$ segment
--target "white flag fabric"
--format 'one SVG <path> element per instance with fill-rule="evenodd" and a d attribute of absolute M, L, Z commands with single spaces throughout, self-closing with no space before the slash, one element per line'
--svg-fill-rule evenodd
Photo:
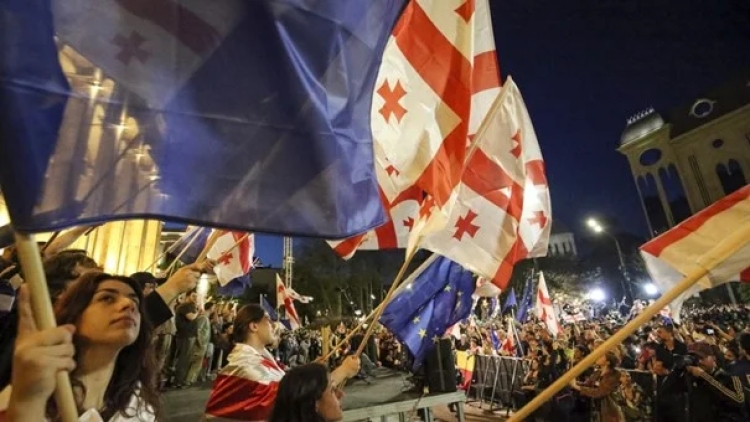
<path fill-rule="evenodd" d="M 279 274 L 277 272 L 276 277 L 277 301 L 277 307 L 283 306 L 286 312 L 286 316 L 290 323 L 291 329 L 294 330 L 301 328 L 302 326 L 300 319 L 296 311 L 293 300 L 282 280 Z"/>
<path fill-rule="evenodd" d="M 736 231 L 750 227 L 750 184 L 716 202 L 712 205 L 689 218 L 665 233 L 643 245 L 640 249 L 648 270 L 655 283 L 662 293 L 668 291 L 686 276 L 700 268 L 703 261 L 712 248 Z M 750 282 L 750 238 L 747 243 L 738 249 L 732 256 L 710 271 L 708 275 L 679 297 L 670 305 L 672 316 L 679 323 L 682 304 L 687 298 L 701 291 L 727 282 L 736 281 Z"/>
<path fill-rule="evenodd" d="M 544 322 L 547 328 L 552 335 L 556 337 L 561 331 L 554 307 L 542 272 L 539 272 L 539 281 L 537 290 L 536 311 L 537 317 Z"/>
<path fill-rule="evenodd" d="M 417 245 L 449 258 L 481 276 L 491 280 L 502 289 L 508 285 L 514 264 L 522 259 L 546 256 L 551 226 L 551 210 L 549 193 L 543 160 L 534 129 L 519 89 L 509 76 L 472 145 L 459 186 L 454 192 L 447 210 L 431 212 L 418 223 L 424 231 L 414 234 L 415 241 L 409 244 Z"/>
<path fill-rule="evenodd" d="M 254 243 L 254 235 L 242 232 L 235 232 L 223 231 L 217 238 L 206 256 L 215 261 L 214 272 L 216 275 L 219 283 L 223 286 L 235 279 L 249 273 L 253 265 Z"/>

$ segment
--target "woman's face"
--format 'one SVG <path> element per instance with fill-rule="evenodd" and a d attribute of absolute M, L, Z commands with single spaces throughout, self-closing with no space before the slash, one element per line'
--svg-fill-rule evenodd
<path fill-rule="evenodd" d="M 137 294 L 128 284 L 114 280 L 103 280 L 98 286 L 91 300 L 78 321 L 76 335 L 86 343 L 107 345 L 118 348 L 127 347 L 135 341 L 140 331 L 141 319 Z"/>
<path fill-rule="evenodd" d="M 342 391 L 333 385 L 332 381 L 329 376 L 328 386 L 321 397 L 316 403 L 316 410 L 318 414 L 325 422 L 333 422 L 343 420 L 343 412 L 340 404 L 340 400 L 344 395 Z"/>

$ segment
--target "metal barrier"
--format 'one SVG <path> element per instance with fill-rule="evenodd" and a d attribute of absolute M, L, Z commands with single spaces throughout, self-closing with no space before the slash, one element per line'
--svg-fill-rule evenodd
<path fill-rule="evenodd" d="M 490 404 L 490 411 L 504 408 L 511 409 L 515 406 L 513 392 L 519 389 L 529 368 L 529 361 L 522 358 L 480 355 L 476 357 L 472 383 L 469 389 L 469 394 L 472 398 L 471 402 L 478 402 L 480 409 L 486 401 Z M 647 419 L 634 419 L 638 420 L 654 420 L 656 407 L 657 387 L 657 377 L 650 372 L 645 371 L 618 369 L 629 374 L 632 381 L 643 391 L 642 402 L 635 406 L 649 406 L 652 412 L 643 412 L 643 408 L 637 407 L 633 409 L 623 410 L 631 415 L 635 415 L 639 413 L 651 413 Z"/>

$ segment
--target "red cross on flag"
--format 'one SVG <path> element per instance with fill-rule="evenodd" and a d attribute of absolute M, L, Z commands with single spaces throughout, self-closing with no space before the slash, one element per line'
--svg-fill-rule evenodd
<path fill-rule="evenodd" d="M 241 232 L 222 231 L 207 254 L 208 258 L 216 261 L 214 269 L 218 282 L 223 286 L 234 279 L 249 273 L 252 268 L 254 251 L 254 235 Z"/>
<path fill-rule="evenodd" d="M 242 17 L 240 0 L 222 1 L 220 6 L 201 0 L 166 1 L 162 0 L 100 0 L 93 2 L 85 0 L 52 1 L 57 35 L 63 43 L 69 45 L 100 68 L 109 76 L 145 100 L 152 107 L 163 106 L 173 96 L 221 43 Z"/>
<path fill-rule="evenodd" d="M 709 256 L 712 249 L 733 234 L 743 230 L 750 230 L 750 184 L 716 202 L 658 237 L 643 245 L 640 249 L 648 270 L 654 281 L 663 293 L 669 290 L 686 276 L 700 267 L 704 259 Z M 736 281 L 750 282 L 750 242 L 746 243 L 734 252 L 731 257 L 710 270 L 709 274 L 671 303 L 671 314 L 678 323 L 683 301 L 701 291 L 727 282 Z"/>
<path fill-rule="evenodd" d="M 277 303 L 276 304 L 277 308 L 283 306 L 285 310 L 286 316 L 290 323 L 291 329 L 294 330 L 301 328 L 302 325 L 294 305 L 294 299 L 287 289 L 277 272 L 276 277 Z"/>
<path fill-rule="evenodd" d="M 449 203 L 439 212 L 433 212 L 430 218 L 440 220 L 436 225 L 431 221 L 417 223 L 426 230 L 414 233 L 414 244 L 449 258 L 504 289 L 509 281 L 515 263 L 522 259 L 546 255 L 551 226 L 551 207 L 543 160 L 532 124 L 519 90 L 512 79 L 508 78 L 479 131 L 469 152 L 460 184 L 454 192 Z"/>
<path fill-rule="evenodd" d="M 499 66 L 494 41 L 488 0 L 412 0 L 402 15 L 385 50 L 371 112 L 371 122 L 375 143 L 376 170 L 384 205 L 390 212 L 391 222 L 371 232 L 340 241 L 328 242 L 346 260 L 359 249 L 369 250 L 378 249 L 406 248 L 410 234 L 414 231 L 420 212 L 431 212 L 432 205 L 445 203 L 460 178 L 467 145 L 485 117 L 501 87 Z M 426 193 L 430 199 L 423 200 Z"/>
<path fill-rule="evenodd" d="M 551 297 L 549 293 L 543 273 L 539 272 L 539 281 L 537 290 L 536 311 L 537 317 L 544 322 L 551 335 L 556 337 L 561 330 L 556 313 L 553 306 Z"/>

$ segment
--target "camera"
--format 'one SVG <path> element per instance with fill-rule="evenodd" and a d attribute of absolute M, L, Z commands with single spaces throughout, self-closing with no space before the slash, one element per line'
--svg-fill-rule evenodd
<path fill-rule="evenodd" d="M 683 369 L 688 366 L 698 366 L 700 360 L 697 356 L 693 355 L 674 355 L 673 360 L 674 358 L 674 369 L 679 370 Z"/>

